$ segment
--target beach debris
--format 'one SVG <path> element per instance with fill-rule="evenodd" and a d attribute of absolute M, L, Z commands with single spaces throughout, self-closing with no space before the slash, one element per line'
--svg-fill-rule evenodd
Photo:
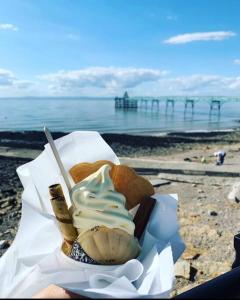
<path fill-rule="evenodd" d="M 179 259 L 181 260 L 179 260 L 175 263 L 174 270 L 175 276 L 178 277 L 184 278 L 189 280 L 190 278 L 190 272 L 191 266 L 189 261 L 183 260 Z"/>
<path fill-rule="evenodd" d="M 203 156 L 201 159 L 201 163 L 207 163 L 207 161 L 205 157 Z"/>
<path fill-rule="evenodd" d="M 191 162 L 193 161 L 188 157 L 187 157 L 182 160 L 186 161 Z"/>
<path fill-rule="evenodd" d="M 204 193 L 204 191 L 200 189 L 199 188 L 198 193 Z"/>

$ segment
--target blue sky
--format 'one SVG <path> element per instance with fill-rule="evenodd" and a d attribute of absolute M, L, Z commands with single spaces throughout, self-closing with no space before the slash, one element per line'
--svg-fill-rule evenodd
<path fill-rule="evenodd" d="M 48 95 L 55 96 L 112 96 L 121 94 L 127 89 L 131 95 L 240 95 L 240 1 L 236 0 L 83 0 L 0 0 L 0 96 L 44 96 Z"/>

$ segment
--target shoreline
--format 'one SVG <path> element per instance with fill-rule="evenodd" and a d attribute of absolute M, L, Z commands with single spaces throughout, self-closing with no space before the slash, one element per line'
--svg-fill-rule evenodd
<path fill-rule="evenodd" d="M 240 129 L 235 130 L 213 131 L 194 131 L 188 132 L 184 131 L 174 132 L 169 132 L 159 136 L 145 135 L 120 134 L 112 133 L 105 133 L 101 134 L 102 137 L 118 156 L 127 156 L 131 157 L 142 156 L 147 156 L 166 155 L 181 151 L 190 150 L 202 146 L 207 146 L 215 144 L 224 145 L 238 143 L 240 140 Z M 0 147 L 5 148 L 10 148 L 34 150 L 43 150 L 44 146 L 47 142 L 45 135 L 43 131 L 0 131 Z M 68 134 L 70 132 L 52 132 L 53 138 L 56 139 Z"/>

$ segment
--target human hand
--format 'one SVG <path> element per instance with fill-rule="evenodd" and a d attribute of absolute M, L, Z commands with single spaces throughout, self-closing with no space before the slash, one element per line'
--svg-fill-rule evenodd
<path fill-rule="evenodd" d="M 50 285 L 39 292 L 32 297 L 32 298 L 37 299 L 43 299 L 47 298 L 56 299 L 62 298 L 60 299 L 86 299 L 87 297 L 82 296 L 78 294 L 73 293 L 64 289 L 63 288 L 53 284 Z"/>

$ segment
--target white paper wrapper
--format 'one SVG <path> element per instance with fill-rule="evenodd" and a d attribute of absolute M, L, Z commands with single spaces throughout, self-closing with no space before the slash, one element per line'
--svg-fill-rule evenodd
<path fill-rule="evenodd" d="M 153 195 L 158 200 L 141 241 L 142 249 L 140 256 L 120 266 L 96 266 L 77 262 L 64 255 L 60 250 L 62 239 L 50 202 L 48 188 L 51 184 L 61 183 L 67 202 L 70 204 L 67 188 L 61 175 L 48 143 L 44 151 L 34 160 L 18 168 L 17 171 L 24 188 L 22 196 L 22 216 L 19 229 L 15 239 L 11 246 L 0 260 L 0 297 L 12 298 L 25 297 L 31 297 L 36 293 L 50 284 L 56 284 L 76 293 L 93 298 L 116 298 L 120 296 L 126 298 L 164 298 L 169 296 L 174 284 L 174 264 L 184 250 L 185 246 L 178 232 L 177 211 L 177 195 Z M 66 171 L 76 164 L 80 162 L 93 162 L 104 158 L 119 165 L 119 160 L 112 150 L 105 142 L 97 132 L 74 132 L 56 140 L 55 142 Z"/>

